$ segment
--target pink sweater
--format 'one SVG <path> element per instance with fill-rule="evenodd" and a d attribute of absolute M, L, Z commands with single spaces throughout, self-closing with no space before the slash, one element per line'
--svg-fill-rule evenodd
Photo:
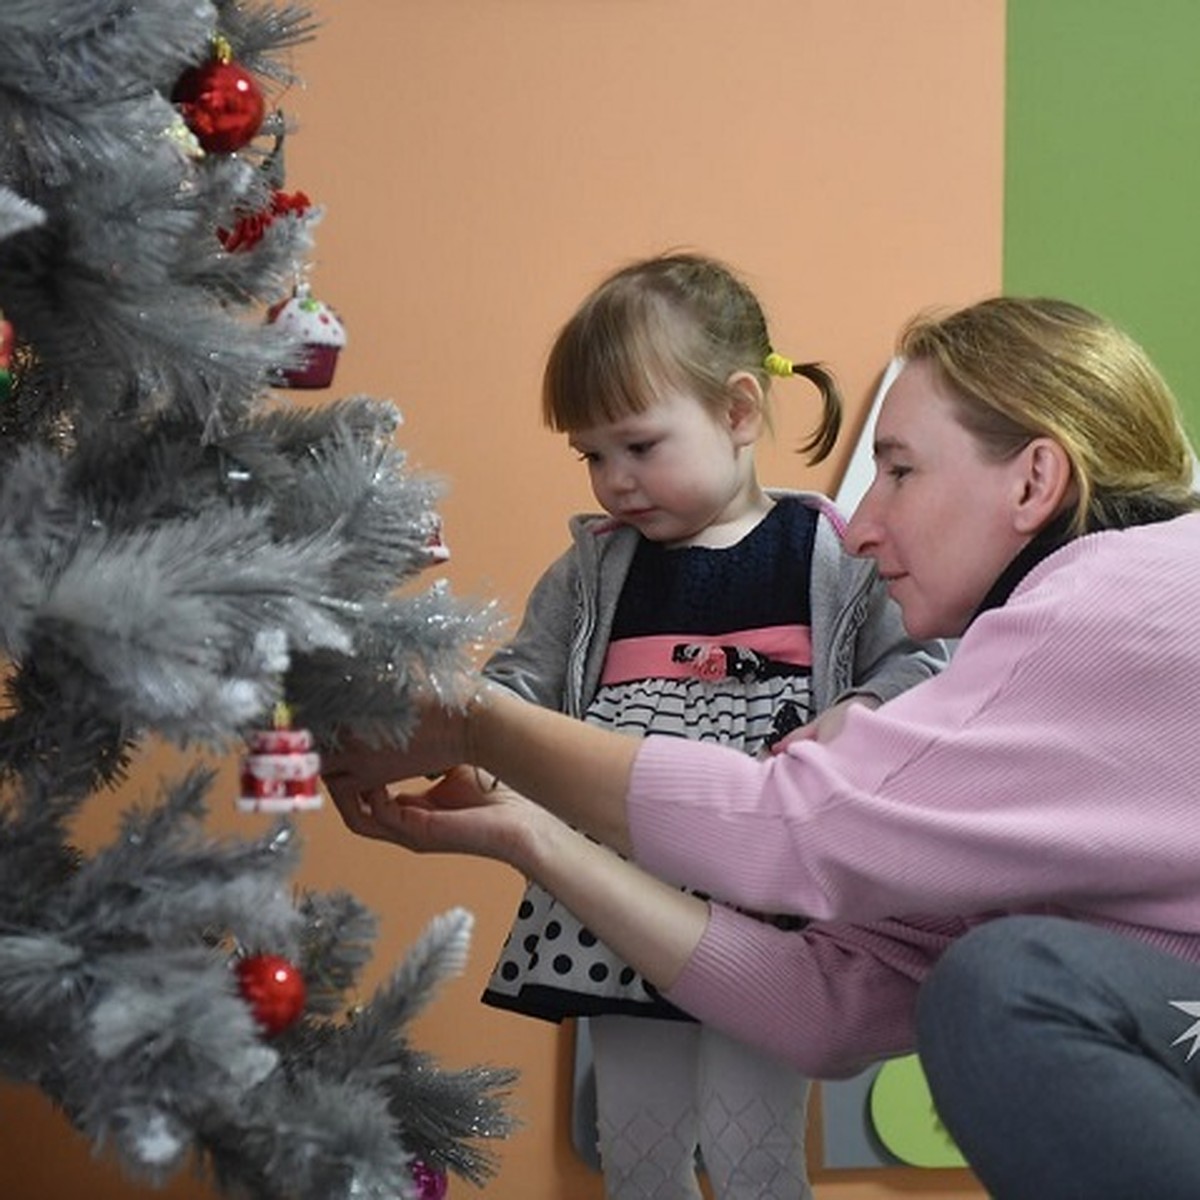
<path fill-rule="evenodd" d="M 655 874 L 754 910 L 801 913 L 814 920 L 802 933 L 784 932 L 714 904 L 707 932 L 668 998 L 700 1018 L 783 1055 L 812 1075 L 850 1074 L 871 1060 L 912 1049 L 912 1008 L 919 983 L 946 945 L 974 922 L 1008 911 L 1052 912 L 1103 925 L 1200 964 L 1200 513 L 1167 522 L 1083 537 L 1035 565 L 1004 606 L 981 615 L 964 636 L 948 669 L 875 710 L 855 709 L 832 744 L 800 743 L 767 763 L 716 746 L 651 737 L 638 753 L 627 804 L 636 859 Z"/>

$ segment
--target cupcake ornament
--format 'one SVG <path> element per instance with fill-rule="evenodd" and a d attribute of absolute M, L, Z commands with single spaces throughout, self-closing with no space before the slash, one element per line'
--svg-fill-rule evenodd
<path fill-rule="evenodd" d="M 338 357 L 347 340 L 345 329 L 337 314 L 328 305 L 312 296 L 307 284 L 299 284 L 291 297 L 272 306 L 267 312 L 267 321 L 292 335 L 301 345 L 302 361 L 299 365 L 275 367 L 271 373 L 271 384 L 285 388 L 323 388 L 331 385 Z"/>

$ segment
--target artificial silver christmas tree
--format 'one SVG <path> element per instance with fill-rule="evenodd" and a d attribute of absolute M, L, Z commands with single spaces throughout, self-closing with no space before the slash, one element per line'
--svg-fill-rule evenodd
<path fill-rule="evenodd" d="M 363 397 L 299 408 L 271 384 L 304 382 L 314 350 L 294 327 L 265 315 L 289 293 L 301 294 L 317 207 L 284 188 L 280 153 L 287 119 L 270 101 L 291 80 L 286 51 L 314 35 L 312 16 L 300 6 L 182 0 L 5 0 L 0 12 L 0 394 L 0 646 L 5 690 L 0 715 L 0 1073 L 41 1087 L 96 1146 L 111 1147 L 131 1174 L 158 1180 L 195 1161 L 225 1194 L 294 1200 L 418 1196 L 445 1170 L 482 1183 L 492 1163 L 479 1139 L 507 1133 L 505 1069 L 443 1070 L 406 1042 L 405 1024 L 464 958 L 471 918 L 459 910 L 438 918 L 390 981 L 362 1008 L 348 1001 L 375 934 L 372 918 L 350 894 L 295 895 L 298 835 L 286 818 L 255 840 L 216 839 L 204 830 L 211 774 L 198 768 L 166 787 L 154 803 L 125 813 L 117 837 L 90 855 L 71 844 L 70 825 L 85 805 L 114 803 L 112 789 L 146 738 L 227 751 L 284 705 L 318 743 L 349 727 L 359 734 L 403 737 L 414 686 L 452 689 L 488 615 L 419 580 L 437 530 L 437 482 L 411 474 L 393 440 L 399 418 L 392 406 Z"/>

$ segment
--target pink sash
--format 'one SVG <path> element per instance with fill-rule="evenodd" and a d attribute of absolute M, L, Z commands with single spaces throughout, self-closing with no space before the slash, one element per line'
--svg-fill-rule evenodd
<path fill-rule="evenodd" d="M 810 628 L 802 625 L 782 625 L 712 636 L 681 634 L 658 635 L 616 640 L 609 645 L 601 680 L 602 685 L 616 684 L 644 678 L 686 679 L 695 678 L 714 680 L 728 677 L 726 650 L 749 651 L 773 662 L 811 668 L 812 654 Z"/>

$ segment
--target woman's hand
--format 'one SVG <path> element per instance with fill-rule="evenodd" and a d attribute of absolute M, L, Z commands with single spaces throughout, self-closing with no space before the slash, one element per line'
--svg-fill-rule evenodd
<path fill-rule="evenodd" d="M 575 830 L 523 796 L 473 768 L 460 765 L 431 787 L 418 793 L 389 793 L 384 789 L 340 807 L 349 827 L 367 836 L 391 841 L 420 853 L 453 852 L 501 861 L 548 889 L 586 925 L 657 987 L 670 988 L 703 934 L 709 916 L 706 902 L 664 883 Z"/>
<path fill-rule="evenodd" d="M 453 852 L 494 859 L 524 868 L 532 829 L 538 820 L 552 819 L 525 798 L 470 766 L 455 767 L 433 785 L 420 791 L 392 791 L 384 786 L 361 789 L 344 775 L 327 782 L 328 789 L 347 826 L 360 835 L 393 842 L 420 853 Z"/>
<path fill-rule="evenodd" d="M 629 777 L 642 738 L 598 729 L 581 721 L 537 706 L 485 683 L 464 708 L 448 708 L 431 701 L 422 710 L 412 732 L 402 746 L 373 747 L 352 739 L 325 757 L 321 776 L 348 826 L 362 835 L 395 840 L 374 810 L 387 798 L 388 786 L 404 779 L 439 775 L 464 762 L 487 769 L 545 809 L 623 853 L 629 850 L 629 834 L 624 805 Z M 430 795 L 437 789 L 427 789 L 420 795 Z"/>
<path fill-rule="evenodd" d="M 821 743 L 829 743 L 840 732 L 845 722 L 846 716 L 853 705 L 860 704 L 873 709 L 879 707 L 882 701 L 870 694 L 856 694 L 832 705 L 813 720 L 790 733 L 772 745 L 769 752 L 773 755 L 782 753 L 788 745 L 801 741 L 812 740 Z"/>
<path fill-rule="evenodd" d="M 469 704 L 464 708 L 450 708 L 435 699 L 419 701 L 413 726 L 403 744 L 372 745 L 351 735 L 343 738 L 336 749 L 322 751 L 321 776 L 344 817 L 356 796 L 375 797 L 385 794 L 388 785 L 407 779 L 436 777 L 467 759 L 467 727 Z"/>

